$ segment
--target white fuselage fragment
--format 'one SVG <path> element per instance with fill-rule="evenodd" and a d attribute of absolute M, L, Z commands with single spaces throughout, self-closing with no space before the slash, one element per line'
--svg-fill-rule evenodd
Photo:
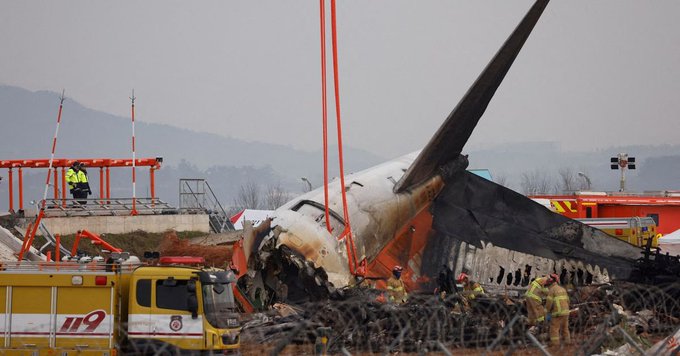
<path fill-rule="evenodd" d="M 345 180 L 349 216 L 357 251 L 357 258 L 364 255 L 369 262 L 394 238 L 399 230 L 405 226 L 423 209 L 428 207 L 444 185 L 442 179 L 438 176 L 405 193 L 395 194 L 392 188 L 417 156 L 416 152 L 385 163 L 364 171 L 348 175 Z M 274 212 L 272 226 L 278 229 L 276 246 L 285 245 L 302 255 L 316 267 L 322 267 L 328 275 L 328 280 L 336 287 L 343 287 L 353 283 L 354 279 L 349 270 L 346 240 L 338 240 L 343 227 L 341 186 L 337 178 L 329 183 L 329 207 L 335 214 L 331 216 L 332 232 L 327 231 L 323 207 L 324 201 L 323 188 L 316 189 L 290 201 Z M 507 274 L 520 270 L 523 275 L 527 267 L 531 265 L 531 277 L 565 269 L 568 273 L 589 272 L 594 283 L 607 281 L 610 277 L 608 272 L 597 267 L 563 259 L 553 260 L 513 251 L 486 243 L 481 250 L 462 242 L 455 245 L 460 251 L 448 254 L 456 259 L 447 262 L 457 271 L 468 270 L 480 282 L 486 284 L 491 282 L 501 285 L 507 282 Z M 631 250 L 627 247 L 612 250 L 612 244 L 591 236 L 583 242 L 590 251 L 600 251 L 606 255 L 621 255 L 628 258 Z M 420 260 L 408 262 L 414 273 L 421 275 Z M 505 277 L 498 279 L 503 267 Z M 273 233 L 267 239 L 275 238 Z"/>

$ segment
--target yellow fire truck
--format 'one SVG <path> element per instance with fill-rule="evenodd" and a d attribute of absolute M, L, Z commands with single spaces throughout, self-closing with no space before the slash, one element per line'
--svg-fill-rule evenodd
<path fill-rule="evenodd" d="M 179 351 L 190 353 L 195 351 L 203 354 L 237 352 L 239 345 L 240 322 L 234 302 L 232 287 L 235 280 L 234 272 L 200 267 L 201 257 L 161 257 L 157 266 L 129 263 L 132 259 L 124 260 L 126 256 L 113 256 L 114 263 L 92 262 L 59 262 L 31 263 L 26 261 L 2 263 L 0 270 L 0 354 L 7 355 L 103 355 L 156 353 L 169 354 Z"/>
<path fill-rule="evenodd" d="M 636 246 L 641 247 L 646 246 L 648 240 L 652 238 L 652 247 L 658 247 L 658 235 L 656 231 L 657 227 L 656 223 L 652 217 L 628 217 L 626 218 L 585 218 L 576 220 L 595 228 L 599 229 L 612 236 Z"/>

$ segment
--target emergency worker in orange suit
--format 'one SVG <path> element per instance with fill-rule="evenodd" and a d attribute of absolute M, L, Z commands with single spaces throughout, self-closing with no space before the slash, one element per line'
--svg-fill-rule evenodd
<path fill-rule="evenodd" d="M 407 302 L 408 295 L 406 291 L 404 282 L 400 279 L 403 267 L 397 265 L 392 268 L 392 276 L 387 281 L 387 290 L 389 301 L 397 304 L 401 304 Z"/>
<path fill-rule="evenodd" d="M 560 335 L 562 336 L 562 340 L 566 345 L 570 345 L 571 341 L 568 321 L 570 310 L 570 303 L 568 294 L 565 288 L 559 285 L 559 277 L 553 273 L 548 282 L 549 287 L 546 299 L 546 318 L 550 324 L 550 341 L 552 346 L 560 346 Z"/>

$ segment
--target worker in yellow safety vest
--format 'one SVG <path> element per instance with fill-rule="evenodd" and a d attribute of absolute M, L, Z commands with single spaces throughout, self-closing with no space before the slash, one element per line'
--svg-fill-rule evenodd
<path fill-rule="evenodd" d="M 400 279 L 403 267 L 397 265 L 392 268 L 392 276 L 387 281 L 387 289 L 389 301 L 397 304 L 401 304 L 406 302 L 408 295 L 406 291 L 404 282 Z"/>
<path fill-rule="evenodd" d="M 463 272 L 458 275 L 457 282 L 463 285 L 463 290 L 462 294 L 468 302 L 475 299 L 475 298 L 480 297 L 485 295 L 485 291 L 480 284 L 476 282 L 471 280 L 467 274 Z"/>
<path fill-rule="evenodd" d="M 80 162 L 76 161 L 75 160 L 69 168 L 65 176 L 65 179 L 68 184 L 70 193 L 75 200 L 79 195 L 77 189 L 78 178 L 78 174 L 80 167 Z"/>
<path fill-rule="evenodd" d="M 83 163 L 80 163 L 77 175 L 76 192 L 77 194 L 76 198 L 85 200 L 79 200 L 79 204 L 83 205 L 87 204 L 87 200 L 88 195 L 91 195 L 91 190 L 89 184 L 86 170 Z"/>
<path fill-rule="evenodd" d="M 527 310 L 528 324 L 530 326 L 535 326 L 545 320 L 545 311 L 543 307 L 543 299 L 547 296 L 548 290 L 546 286 L 551 276 L 536 277 L 531 283 L 525 295 L 525 301 Z"/>
<path fill-rule="evenodd" d="M 566 289 L 559 285 L 559 278 L 554 273 L 548 281 L 548 294 L 546 298 L 546 309 L 547 313 L 546 318 L 550 324 L 550 339 L 551 345 L 556 346 L 560 345 L 560 335 L 561 333 L 564 343 L 567 345 L 571 344 L 568 320 L 569 319 L 570 307 L 569 297 Z"/>

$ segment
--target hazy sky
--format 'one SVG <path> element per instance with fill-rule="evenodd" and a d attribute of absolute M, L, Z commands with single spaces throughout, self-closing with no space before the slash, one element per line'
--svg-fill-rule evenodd
<path fill-rule="evenodd" d="M 129 94 L 134 87 L 137 97 L 137 120 L 162 123 L 251 140 L 274 142 L 309 150 L 321 147 L 320 63 L 319 54 L 319 1 L 110 1 L 72 0 L 18 1 L 0 0 L 0 83 L 36 90 L 66 91 L 68 96 L 91 108 L 125 116 L 129 115 Z M 588 149 L 619 144 L 680 143 L 680 20 L 680 1 L 552 0 L 473 135 L 468 148 L 497 143 L 525 141 L 558 141 L 567 149 Z M 341 100 L 345 143 L 391 158 L 421 148 L 441 123 L 534 1 L 340 0 L 338 6 Z M 2 129 L 11 128 L 11 122 L 2 122 Z"/>

